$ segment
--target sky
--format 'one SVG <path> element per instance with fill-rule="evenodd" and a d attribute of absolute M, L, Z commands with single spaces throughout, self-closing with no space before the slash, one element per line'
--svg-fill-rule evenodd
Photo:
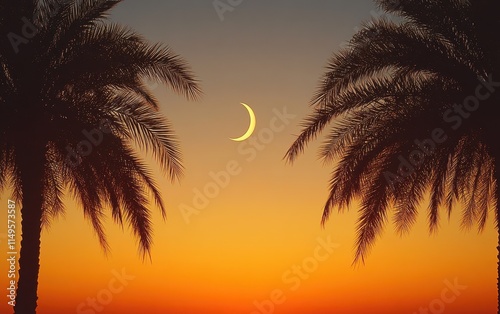
<path fill-rule="evenodd" d="M 167 220 L 162 220 L 159 210 L 154 207 L 154 243 L 151 260 L 143 261 L 128 227 L 123 230 L 108 219 L 106 226 L 111 252 L 105 255 L 81 209 L 69 196 L 65 199 L 67 213 L 43 231 L 38 314 L 146 313 L 219 314 L 312 314 L 335 313 L 351 314 L 476 313 L 496 313 L 497 235 L 491 219 L 483 233 L 460 230 L 460 204 L 449 221 L 442 219 L 439 233 L 430 235 L 426 224 L 425 199 L 422 203 L 418 222 L 407 236 L 399 237 L 389 222 L 364 264 L 353 266 L 357 204 L 353 203 L 349 212 L 333 215 L 323 228 L 320 223 L 332 165 L 322 163 L 316 154 L 322 138 L 314 142 L 292 166 L 282 159 L 301 128 L 300 122 L 310 111 L 309 104 L 330 56 L 341 48 L 363 22 L 381 14 L 371 1 L 325 0 L 222 1 L 232 8 L 219 15 L 212 0 L 126 0 L 113 10 L 110 19 L 130 27 L 151 41 L 165 44 L 188 61 L 201 84 L 204 94 L 199 101 L 188 101 L 165 87 L 151 83 L 150 87 L 161 102 L 161 111 L 171 122 L 181 143 L 185 172 L 180 182 L 172 182 L 160 174 L 158 166 L 148 157 L 167 206 Z M 254 135 L 242 144 L 231 140 L 247 131 L 249 117 L 241 102 L 252 107 L 258 120 Z M 12 313 L 5 296 L 0 304 L 0 313 Z M 6 215 L 0 215 L 0 233 L 5 231 Z M 0 269 L 6 274 L 9 265 L 2 259 Z M 9 192 L 0 197 L 6 209 Z M 7 287 L 6 275 L 2 275 L 0 283 Z M 6 246 L 5 238 L 0 235 L 1 246 Z"/>

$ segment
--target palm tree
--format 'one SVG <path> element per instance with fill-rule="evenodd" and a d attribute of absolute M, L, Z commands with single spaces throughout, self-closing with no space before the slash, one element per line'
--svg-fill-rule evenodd
<path fill-rule="evenodd" d="M 201 94 L 198 84 L 186 63 L 166 46 L 150 44 L 134 32 L 122 26 L 105 22 L 108 12 L 121 1 L 84 0 L 59 2 L 55 0 L 10 1 L 0 0 L 0 33 L 9 35 L 2 37 L 0 51 L 0 137 L 0 189 L 12 182 L 15 200 L 22 205 L 22 237 L 19 263 L 20 267 L 15 312 L 19 314 L 36 313 L 41 230 L 55 217 L 64 212 L 63 195 L 66 190 L 80 203 L 85 217 L 90 220 L 104 250 L 108 250 L 102 219 L 108 207 L 115 222 L 119 224 L 128 223 L 138 239 L 138 245 L 143 258 L 149 254 L 152 242 L 151 216 L 148 199 L 150 194 L 165 217 L 165 210 L 159 190 L 150 171 L 141 158 L 139 150 L 150 151 L 159 163 L 164 173 L 174 180 L 182 174 L 178 143 L 169 124 L 159 112 L 158 103 L 144 83 L 143 79 L 152 79 L 167 84 L 175 91 L 193 100 Z"/>
<path fill-rule="evenodd" d="M 500 42 L 494 32 L 500 25 L 500 17 L 493 8 L 496 3 L 492 0 L 399 0 L 378 0 L 376 5 L 389 14 L 364 24 L 361 30 L 355 34 L 346 48 L 335 54 L 330 61 L 317 93 L 312 101 L 313 113 L 305 119 L 302 131 L 287 153 L 286 159 L 291 162 L 326 128 L 331 128 L 320 148 L 320 157 L 326 162 L 335 162 L 322 219 L 324 225 L 334 208 L 340 211 L 347 209 L 353 199 L 359 197 L 361 201 L 354 262 L 364 262 L 367 253 L 387 221 L 389 209 L 394 209 L 393 223 L 400 234 L 407 233 L 415 221 L 419 202 L 430 192 L 430 199 L 427 210 L 430 232 L 437 231 L 443 209 L 449 215 L 457 203 L 463 203 L 462 226 L 467 229 L 476 224 L 482 231 L 492 209 L 497 229 L 500 221 L 500 148 L 497 137 L 500 131 L 498 120 L 500 69 Z"/>

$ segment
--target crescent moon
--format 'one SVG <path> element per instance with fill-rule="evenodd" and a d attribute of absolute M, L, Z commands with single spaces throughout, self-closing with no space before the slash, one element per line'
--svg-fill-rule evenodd
<path fill-rule="evenodd" d="M 245 134 L 238 138 L 230 138 L 231 140 L 239 142 L 243 141 L 249 138 L 253 133 L 255 129 L 256 125 L 256 118 L 254 112 L 251 107 L 244 103 L 241 103 L 247 110 L 249 114 L 250 118 L 250 122 L 249 127 Z"/>

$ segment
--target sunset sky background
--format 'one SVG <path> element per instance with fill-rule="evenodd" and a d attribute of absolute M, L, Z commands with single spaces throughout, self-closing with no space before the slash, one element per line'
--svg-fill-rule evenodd
<path fill-rule="evenodd" d="M 333 165 L 324 165 L 317 157 L 318 140 L 291 166 L 282 158 L 300 130 L 300 122 L 310 111 L 309 104 L 329 57 L 351 37 L 362 23 L 379 14 L 371 0 L 302 0 L 244 1 L 220 20 L 210 0 L 127 0 L 112 11 L 111 20 L 127 25 L 153 42 L 165 43 L 188 61 L 202 85 L 204 97 L 196 102 L 190 102 L 161 86 L 150 85 L 162 104 L 161 110 L 173 125 L 181 142 L 186 171 L 182 181 L 174 183 L 161 176 L 157 165 L 152 162 L 168 210 L 166 223 L 162 220 L 158 210 L 154 208 L 154 243 L 151 262 L 139 256 L 136 241 L 127 227 L 123 231 L 108 218 L 107 231 L 112 250 L 108 256 L 104 255 L 88 221 L 84 220 L 82 210 L 68 196 L 66 215 L 55 221 L 42 235 L 41 270 L 39 280 L 39 314 L 59 314 L 78 313 L 77 307 L 100 294 L 114 277 L 113 270 L 135 276 L 99 313 L 259 314 L 253 302 L 267 300 L 274 289 L 283 291 L 285 302 L 276 306 L 274 313 L 291 314 L 358 313 L 411 314 L 429 306 L 447 286 L 444 282 L 456 280 L 467 287 L 452 304 L 447 304 L 444 313 L 496 313 L 497 237 L 491 218 L 483 234 L 461 231 L 459 204 L 449 222 L 443 218 L 438 235 L 428 235 L 424 201 L 417 225 L 407 237 L 399 238 L 389 222 L 364 265 L 352 266 L 357 210 L 355 203 L 348 213 L 333 215 L 323 229 L 320 224 L 323 204 L 327 197 L 328 181 Z M 231 163 L 236 163 L 241 171 L 196 215 L 191 216 L 188 224 L 179 209 L 182 204 L 193 207 L 194 190 L 201 190 L 214 181 L 209 174 L 223 171 Z M 282 280 L 283 275 L 313 256 L 319 238 L 329 238 L 340 246 L 295 288 Z M 253 137 L 258 149 L 249 142 L 240 145 L 228 139 L 244 133 L 248 125 L 248 115 L 240 102 L 248 103 L 257 115 L 257 127 Z M 262 137 L 276 113 L 285 109 L 296 117 L 279 132 L 275 132 L 262 144 Z M 2 292 L 7 286 L 7 263 L 4 258 L 0 263 Z M 0 313 L 13 313 L 4 296 Z M 0 208 L 7 210 L 8 193 L 2 193 Z M 0 216 L 0 233 L 6 230 L 6 214 Z M 5 239 L 1 238 L 3 250 L 7 252 Z"/>

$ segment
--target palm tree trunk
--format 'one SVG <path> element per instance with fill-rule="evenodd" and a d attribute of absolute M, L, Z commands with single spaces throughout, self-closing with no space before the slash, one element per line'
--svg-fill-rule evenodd
<path fill-rule="evenodd" d="M 497 220 L 497 230 L 498 236 L 497 253 L 498 251 L 497 258 L 497 314 L 500 314 L 500 228 L 498 224 L 498 217 Z M 498 186 L 500 183 L 499 178 L 497 172 L 496 174 L 497 183 L 496 194 L 496 202 L 497 200 L 496 208 L 496 212 L 497 218 L 500 214 L 500 189 Z"/>
<path fill-rule="evenodd" d="M 497 253 L 498 251 L 497 258 L 497 290 L 498 294 L 497 299 L 497 313 L 500 314 L 500 157 L 498 154 L 494 157 L 496 162 L 494 162 L 495 168 L 494 173 L 496 181 L 496 188 L 495 192 L 496 204 L 496 221 L 498 236 Z"/>
<path fill-rule="evenodd" d="M 490 140 L 489 145 L 490 151 L 494 159 L 494 178 L 496 182 L 495 188 L 496 214 L 496 225 L 498 234 L 497 255 L 497 314 L 500 314 L 500 145 L 498 144 L 497 133 L 497 121 L 496 114 L 489 124 L 489 128 L 487 128 L 488 134 L 490 134 Z M 495 91 L 492 96 L 491 102 L 487 103 L 491 107 L 497 108 L 500 103 L 500 93 L 497 91 Z M 493 77 L 498 79 L 500 77 L 500 73 L 496 72 L 497 73 L 493 73 Z M 497 59 L 494 59 L 496 63 L 496 69 L 499 69 L 500 63 Z"/>
<path fill-rule="evenodd" d="M 500 160 L 496 157 L 495 164 L 495 169 L 496 189 L 495 193 L 496 201 L 496 213 L 498 238 L 497 251 L 498 251 L 497 258 L 497 313 L 500 314 Z"/>
<path fill-rule="evenodd" d="M 496 188 L 495 194 L 496 200 L 496 221 L 498 237 L 497 250 L 497 314 L 500 314 L 500 223 L 499 225 L 500 217 L 500 172 L 498 169 L 497 171 L 499 162 L 495 162 L 496 170 L 495 168 Z"/>
<path fill-rule="evenodd" d="M 39 269 L 41 225 L 43 197 L 42 199 L 43 183 L 43 169 L 44 161 L 43 150 L 36 152 L 30 148 L 31 154 L 20 160 L 19 166 L 21 173 L 23 199 L 21 212 L 22 224 L 22 236 L 19 263 L 19 278 L 17 292 L 16 303 L 14 309 L 14 314 L 35 314 L 37 305 L 37 294 Z"/>

